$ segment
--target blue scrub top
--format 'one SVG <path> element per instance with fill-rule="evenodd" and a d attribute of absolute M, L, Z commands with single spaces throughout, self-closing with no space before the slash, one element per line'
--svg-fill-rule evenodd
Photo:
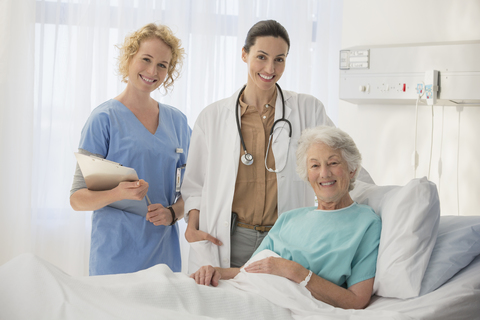
<path fill-rule="evenodd" d="M 191 132 L 184 114 L 177 109 L 167 105 L 159 104 L 159 124 L 155 134 L 150 133 L 129 109 L 119 101 L 112 99 L 95 108 L 83 128 L 79 148 L 101 155 L 107 159 L 135 169 L 139 178 L 149 182 L 148 195 L 152 203 L 159 203 L 166 207 L 174 203 L 176 195 L 176 170 L 186 164 Z M 107 206 L 94 212 L 92 219 L 92 234 L 90 258 L 90 275 L 125 273 L 139 271 L 160 263 L 165 263 L 175 272 L 181 271 L 181 263 L 178 232 L 178 226 L 155 226 L 140 215 Z M 176 148 L 183 148 L 183 153 L 176 152 Z"/>

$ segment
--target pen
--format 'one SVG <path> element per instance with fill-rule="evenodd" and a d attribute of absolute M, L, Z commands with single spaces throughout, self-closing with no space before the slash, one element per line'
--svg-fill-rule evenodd
<path fill-rule="evenodd" d="M 151 205 L 151 202 L 147 194 L 146 196 L 146 200 L 147 198 L 148 205 Z"/>

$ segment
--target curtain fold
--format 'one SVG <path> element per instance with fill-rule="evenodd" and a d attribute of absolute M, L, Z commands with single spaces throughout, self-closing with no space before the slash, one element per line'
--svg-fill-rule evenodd
<path fill-rule="evenodd" d="M 34 109 L 33 105 L 34 97 L 34 61 L 35 19 L 35 0 L 25 1 L 0 1 L 0 100 L 0 171 L 2 179 L 0 186 L 0 223 L 1 263 L 20 253 L 31 251 L 31 187 L 32 177 L 33 137 Z"/>
<path fill-rule="evenodd" d="M 172 92 L 165 95 L 163 90 L 152 93 L 155 99 L 174 106 L 186 114 L 192 127 L 199 112 L 210 103 L 229 96 L 247 81 L 246 65 L 241 59 L 241 51 L 247 31 L 256 21 L 273 18 L 285 26 L 292 40 L 285 73 L 279 83 L 283 89 L 312 94 L 323 101 L 331 118 L 336 122 L 336 106 L 338 98 L 338 52 L 340 48 L 342 1 L 334 0 L 151 0 L 145 1 L 123 0 L 37 0 L 2 0 L 0 4 L 0 95 L 2 99 L 0 113 L 0 170 L 3 180 L 0 191 L 0 239 L 3 244 L 0 254 L 0 265 L 23 252 L 32 252 L 58 266 L 71 275 L 88 275 L 88 259 L 90 242 L 91 212 L 74 212 L 69 205 L 69 192 L 75 167 L 74 153 L 77 149 L 81 130 L 92 109 L 119 94 L 125 87 L 116 71 L 117 45 L 123 42 L 125 35 L 150 22 L 167 24 L 182 41 L 187 54 L 180 79 L 176 81 Z M 186 240 L 180 239 L 184 249 Z M 181 221 L 180 226 L 183 231 L 185 226 Z"/>

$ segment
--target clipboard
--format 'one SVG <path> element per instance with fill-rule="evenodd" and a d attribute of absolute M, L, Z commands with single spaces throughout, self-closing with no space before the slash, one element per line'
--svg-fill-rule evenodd
<path fill-rule="evenodd" d="M 122 166 L 121 164 L 105 159 L 91 155 L 87 155 L 76 152 L 74 153 L 88 189 L 94 191 L 110 190 L 116 187 L 120 182 L 127 181 L 135 181 L 139 180 L 137 173 L 133 168 Z M 109 206 L 125 211 L 137 214 L 145 217 L 148 211 L 145 199 L 139 200 L 130 200 L 126 199 L 109 204 Z"/>
<path fill-rule="evenodd" d="M 91 155 L 87 155 L 76 152 L 75 153 L 76 158 L 81 170 L 88 189 L 94 191 L 100 191 L 114 189 L 120 182 L 127 181 L 134 181 L 139 180 L 136 172 L 134 168 L 125 167 L 118 163 Z"/>

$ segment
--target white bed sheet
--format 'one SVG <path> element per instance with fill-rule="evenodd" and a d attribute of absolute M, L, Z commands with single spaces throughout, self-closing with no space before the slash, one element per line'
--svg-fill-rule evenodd
<path fill-rule="evenodd" d="M 140 319 L 144 320 L 165 319 L 266 319 L 292 320 L 290 313 L 287 309 L 278 308 L 265 299 L 230 287 L 217 290 L 211 287 L 199 286 L 185 274 L 172 272 L 166 265 L 160 265 L 135 273 L 104 276 L 80 277 L 71 277 L 54 266 L 31 254 L 26 254 L 15 258 L 0 267 L 0 319 L 10 320 L 41 319 L 49 320 L 98 319 Z"/>
<path fill-rule="evenodd" d="M 420 297 L 404 300 L 389 298 L 385 298 L 374 296 L 371 303 L 367 309 L 372 310 L 388 310 L 400 312 L 408 315 L 415 319 L 430 320 L 471 320 L 480 319 L 480 256 L 477 256 L 471 263 L 438 289 L 430 293 Z"/>
<path fill-rule="evenodd" d="M 66 319 L 254 319 L 347 319 L 351 320 L 392 319 L 477 319 L 480 314 L 480 263 L 479 257 L 464 270 L 439 289 L 422 297 L 408 300 L 391 299 L 374 297 L 373 303 L 365 310 L 346 310 L 329 307 L 324 308 L 316 301 L 311 301 L 307 290 L 285 279 L 269 275 L 256 275 L 252 277 L 242 274 L 233 281 L 223 281 L 218 288 L 199 286 L 185 274 L 174 273 L 164 265 L 159 265 L 146 270 L 131 274 L 91 277 L 71 277 L 52 265 L 30 254 L 26 254 L 18 257 L 0 267 L 0 319 Z"/>

